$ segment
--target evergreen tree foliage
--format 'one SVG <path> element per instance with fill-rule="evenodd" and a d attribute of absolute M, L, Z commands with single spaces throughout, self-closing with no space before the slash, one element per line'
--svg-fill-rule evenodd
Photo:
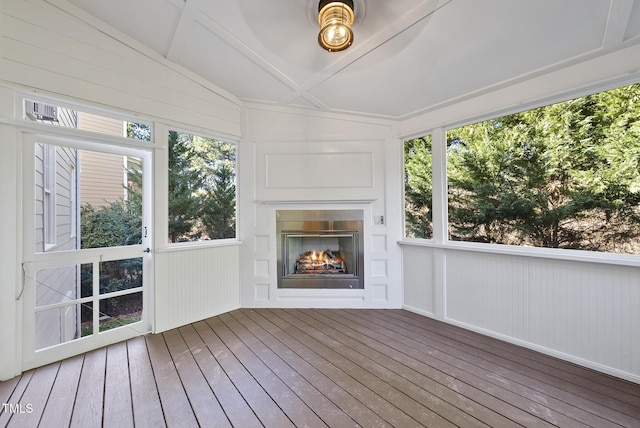
<path fill-rule="evenodd" d="M 448 157 L 447 170 L 449 190 L 449 222 L 451 239 L 495 243 L 636 253 L 640 252 L 640 83 L 451 130 L 447 134 Z M 414 183 L 406 190 L 408 230 L 413 232 L 426 224 L 429 218 L 419 219 L 419 208 L 431 199 L 430 179 L 423 176 L 429 173 L 413 165 L 417 158 L 409 152 L 406 158 L 408 181 Z"/>
<path fill-rule="evenodd" d="M 405 142 L 404 148 L 405 166 L 405 217 L 407 237 L 416 238 L 432 238 L 432 145 L 430 135 L 425 137 L 413 139 Z"/>
<path fill-rule="evenodd" d="M 127 137 L 130 138 L 139 140 L 144 141 L 150 141 L 151 137 L 151 128 L 147 125 L 136 123 L 130 122 L 126 122 L 127 133 Z"/>
<path fill-rule="evenodd" d="M 198 214 L 200 204 L 198 198 L 195 194 L 200 188 L 203 181 L 200 171 L 192 167 L 191 159 L 195 157 L 196 153 L 193 147 L 192 136 L 171 131 L 168 140 L 169 144 L 168 199 L 168 218 L 169 238 L 170 242 L 177 242 L 192 239 L 192 233 Z"/>
<path fill-rule="evenodd" d="M 211 178 L 212 182 L 212 191 L 205 196 L 202 218 L 204 229 L 209 238 L 214 239 L 230 238 L 235 237 L 235 198 L 234 171 L 231 165 L 223 163 L 214 170 Z"/>
<path fill-rule="evenodd" d="M 218 239 L 235 237 L 235 147 L 231 144 L 209 138 L 180 133 L 171 132 L 169 138 L 170 153 L 169 158 L 169 233 L 171 242 L 201 239 Z"/>

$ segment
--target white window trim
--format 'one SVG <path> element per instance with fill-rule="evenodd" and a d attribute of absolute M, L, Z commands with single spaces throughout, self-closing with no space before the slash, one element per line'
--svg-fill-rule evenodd
<path fill-rule="evenodd" d="M 43 162 L 43 215 L 44 219 L 43 224 L 43 234 L 44 250 L 46 251 L 56 246 L 57 222 L 56 204 L 57 202 L 56 176 L 57 150 L 56 146 L 50 145 L 44 145 Z"/>

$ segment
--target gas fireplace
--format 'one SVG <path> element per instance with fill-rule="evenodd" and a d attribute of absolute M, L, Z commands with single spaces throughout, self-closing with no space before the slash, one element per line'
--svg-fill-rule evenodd
<path fill-rule="evenodd" d="M 363 210 L 277 210 L 276 220 L 278 239 L 278 288 L 333 288 L 360 289 L 364 288 L 363 268 Z"/>

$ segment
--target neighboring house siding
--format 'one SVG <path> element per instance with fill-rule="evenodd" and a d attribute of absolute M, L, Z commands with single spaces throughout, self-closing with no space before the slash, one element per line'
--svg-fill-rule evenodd
<path fill-rule="evenodd" d="M 125 158 L 119 155 L 82 151 L 80 158 L 80 165 L 81 205 L 89 204 L 95 207 L 105 206 L 112 202 L 125 197 L 126 177 L 124 167 Z M 125 136 L 125 121 L 79 112 L 78 117 L 78 128 L 103 134 L 121 137 Z"/>
<path fill-rule="evenodd" d="M 55 242 L 50 250 L 59 251 L 76 249 L 76 231 L 72 229 L 74 211 L 78 207 L 72 207 L 72 201 L 77 199 L 72 193 L 78 191 L 71 186 L 74 181 L 71 175 L 75 173 L 77 158 L 76 150 L 71 148 L 55 147 L 55 184 L 54 188 L 55 206 L 55 230 L 54 229 Z M 45 145 L 37 143 L 35 151 L 36 174 L 35 181 L 35 204 L 36 208 L 35 237 L 35 252 L 45 252 L 45 191 L 44 186 L 45 162 Z"/>
<path fill-rule="evenodd" d="M 78 208 L 72 205 L 72 201 L 77 199 L 71 194 L 77 190 L 72 188 L 72 179 L 71 175 L 75 172 L 77 153 L 75 149 L 56 147 L 56 227 L 55 231 L 56 235 L 56 247 L 60 250 L 72 250 L 77 249 L 75 233 L 71 228 L 73 211 Z"/>
<path fill-rule="evenodd" d="M 35 232 L 35 252 L 44 252 L 44 188 L 44 145 L 40 144 L 36 144 L 35 149 Z"/>
<path fill-rule="evenodd" d="M 103 134 L 121 137 L 125 137 L 125 122 L 120 119 L 113 119 L 102 116 L 98 116 L 83 112 L 78 112 L 78 123 L 77 128 L 79 129 L 96 132 Z"/>
<path fill-rule="evenodd" d="M 73 219 L 77 211 L 74 182 L 72 175 L 76 173 L 77 151 L 70 148 L 56 147 L 49 152 L 54 155 L 49 161 L 49 166 L 45 168 L 47 145 L 37 144 L 35 150 L 35 199 L 36 213 L 35 252 L 77 250 L 77 236 Z M 75 297 L 78 289 L 76 265 L 44 269 L 36 273 L 36 306 L 40 307 L 64 301 L 66 296 Z M 51 346 L 72 339 L 77 328 L 75 307 L 38 312 L 36 316 L 36 348 Z M 54 213 L 47 213 L 45 198 L 45 172 L 51 167 L 55 168 L 54 183 L 49 185 L 54 208 Z M 52 232 L 55 242 L 46 243 L 47 228 L 45 224 L 47 215 L 54 215 L 55 222 L 47 223 L 55 228 Z"/>
<path fill-rule="evenodd" d="M 74 339 L 78 326 L 76 309 L 75 305 L 36 312 L 36 331 L 35 338 L 36 350 L 62 343 Z M 42 269 L 37 272 L 36 277 L 37 282 L 36 289 L 36 306 L 43 306 L 65 301 L 67 297 L 75 298 L 78 290 L 77 279 L 77 267 L 73 265 L 54 268 Z"/>
<path fill-rule="evenodd" d="M 81 207 L 89 203 L 94 207 L 98 207 L 105 206 L 114 201 L 125 198 L 125 178 L 124 157 L 120 155 L 115 155 L 86 151 L 81 151 L 80 156 L 80 199 Z"/>
<path fill-rule="evenodd" d="M 77 115 L 76 111 L 71 109 L 65 108 L 58 108 L 58 117 L 59 125 L 64 127 L 75 128 L 77 121 Z"/>

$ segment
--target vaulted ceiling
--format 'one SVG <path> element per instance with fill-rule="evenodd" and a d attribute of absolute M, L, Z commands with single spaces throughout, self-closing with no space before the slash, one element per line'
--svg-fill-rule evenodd
<path fill-rule="evenodd" d="M 207 80 L 245 102 L 316 109 L 322 111 L 353 113 L 389 119 L 405 119 L 532 76 L 640 42 L 640 0 L 355 0 L 355 43 L 344 52 L 328 53 L 317 45 L 317 0 L 47 0 L 74 15 L 94 18 L 108 25 L 110 35 L 128 44 L 140 43 Z"/>

